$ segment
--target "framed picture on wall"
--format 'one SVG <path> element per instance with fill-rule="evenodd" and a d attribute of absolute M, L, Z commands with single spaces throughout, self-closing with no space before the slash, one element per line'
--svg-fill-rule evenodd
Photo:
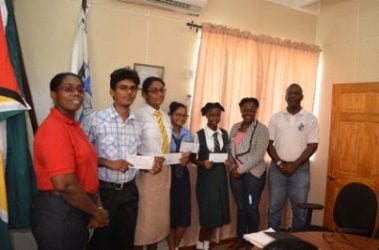
<path fill-rule="evenodd" d="M 158 77 L 163 79 L 164 71 L 164 67 L 162 66 L 151 65 L 136 63 L 134 63 L 134 70 L 136 70 L 140 78 L 141 83 L 143 83 L 144 80 L 149 77 L 152 76 Z"/>

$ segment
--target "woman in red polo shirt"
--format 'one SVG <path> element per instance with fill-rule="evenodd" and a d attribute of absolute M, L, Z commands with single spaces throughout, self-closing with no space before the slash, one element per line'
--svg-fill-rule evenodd
<path fill-rule="evenodd" d="M 82 131 L 79 124 L 75 119 L 75 113 L 82 105 L 84 98 L 84 88 L 80 77 L 72 73 L 59 73 L 50 81 L 50 95 L 54 104 L 48 116 L 38 129 L 34 143 L 34 168 L 36 175 L 38 194 L 34 197 L 32 205 L 32 231 L 40 250 L 76 249 L 83 250 L 88 239 L 88 227 L 104 227 L 108 222 L 108 212 L 102 208 L 100 199 L 97 193 L 98 189 L 97 156 L 95 150 Z"/>

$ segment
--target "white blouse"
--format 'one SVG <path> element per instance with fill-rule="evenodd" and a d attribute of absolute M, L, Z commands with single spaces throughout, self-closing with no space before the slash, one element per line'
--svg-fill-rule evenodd
<path fill-rule="evenodd" d="M 152 107 L 146 104 L 134 112 L 136 118 L 142 125 L 142 143 L 138 151 L 139 154 L 144 155 L 163 156 L 162 148 L 163 140 L 161 132 L 159 128 L 158 123 L 154 115 L 155 109 Z M 169 139 L 171 138 L 170 120 L 168 115 L 164 111 L 160 110 L 161 114 L 161 118 L 165 126 L 166 132 Z"/>

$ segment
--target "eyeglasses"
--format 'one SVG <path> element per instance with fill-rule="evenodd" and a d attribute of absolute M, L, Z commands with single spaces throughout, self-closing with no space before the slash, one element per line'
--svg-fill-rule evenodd
<path fill-rule="evenodd" d="M 165 88 L 160 88 L 162 89 L 157 89 L 147 90 L 147 92 L 155 94 L 159 94 L 159 93 L 163 94 L 167 91 L 166 90 Z"/>
<path fill-rule="evenodd" d="M 82 85 L 76 86 L 77 87 L 70 85 L 66 85 L 68 86 L 62 86 L 57 88 L 63 90 L 65 92 L 70 93 L 74 93 L 76 90 L 79 94 L 83 94 L 85 90 L 83 86 Z"/>
<path fill-rule="evenodd" d="M 179 117 L 184 118 L 188 118 L 189 116 L 187 114 L 173 113 L 173 115 Z"/>
<path fill-rule="evenodd" d="M 117 90 L 118 89 L 122 91 L 127 92 L 129 91 L 134 92 L 138 91 L 138 87 L 136 86 L 129 86 L 131 87 L 124 85 L 121 85 L 117 86 Z"/>

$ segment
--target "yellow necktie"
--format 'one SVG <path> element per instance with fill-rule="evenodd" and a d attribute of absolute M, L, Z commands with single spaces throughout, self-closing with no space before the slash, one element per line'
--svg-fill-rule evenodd
<path fill-rule="evenodd" d="M 168 135 L 167 135 L 164 123 L 162 121 L 160 111 L 156 110 L 154 113 L 155 118 L 156 117 L 158 124 L 160 130 L 162 135 L 163 140 L 162 149 L 163 153 L 165 154 L 169 153 Z"/>

